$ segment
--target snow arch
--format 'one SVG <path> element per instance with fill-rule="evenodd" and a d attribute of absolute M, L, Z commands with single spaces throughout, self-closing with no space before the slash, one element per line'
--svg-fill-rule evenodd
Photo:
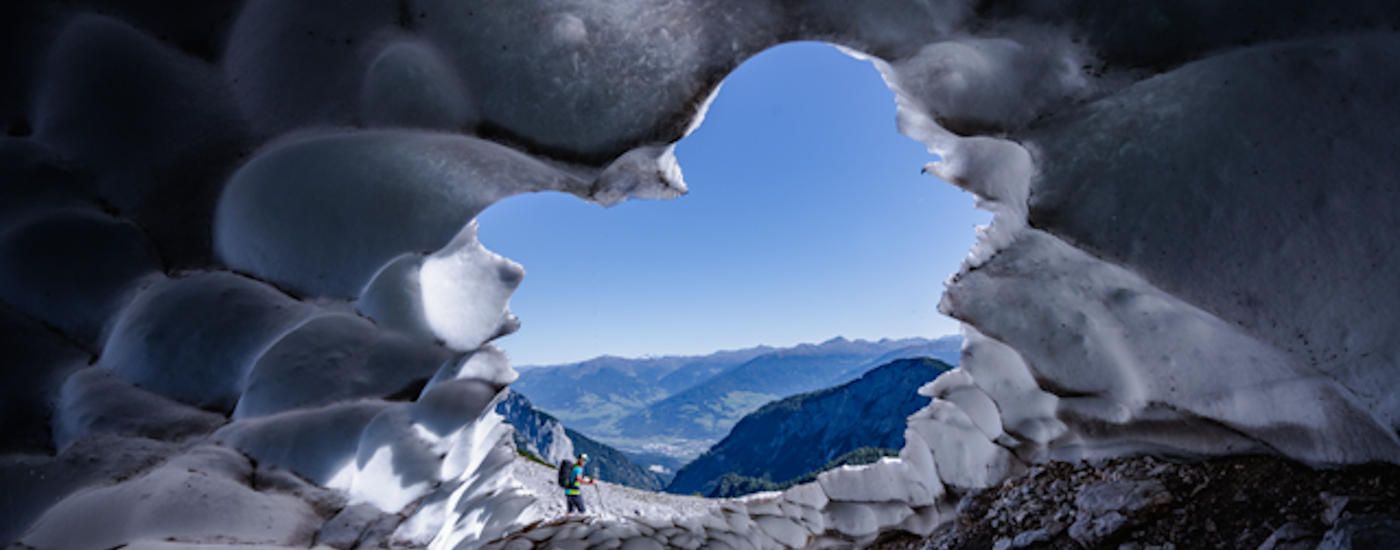
<path fill-rule="evenodd" d="M 690 126 L 714 82 L 747 56 L 783 40 L 824 40 L 875 56 L 901 103 L 900 128 L 944 158 L 926 169 L 975 193 L 995 216 L 941 305 L 968 327 L 963 369 L 921 390 L 935 399 L 911 420 L 902 459 L 828 473 L 813 484 L 727 504 L 722 513 L 692 523 L 622 522 L 597 531 L 646 543 L 793 546 L 870 541 L 889 529 L 926 534 L 943 519 L 951 493 L 996 482 L 1028 461 L 1137 452 L 1220 453 L 1268 450 L 1320 465 L 1400 459 L 1400 397 L 1390 390 L 1400 369 L 1395 286 L 1400 270 L 1394 144 L 1399 8 L 1384 2 L 1240 2 L 1059 3 L 886 0 L 859 3 L 714 0 L 534 1 L 492 5 L 428 0 L 348 2 L 334 11 L 271 0 L 212 2 L 175 9 L 114 0 L 87 4 L 31 3 L 10 7 L 0 106 L 9 135 L 0 141 L 0 280 L 5 341 L 4 480 L 15 501 L 2 534 L 26 544 L 99 547 L 165 540 L 295 546 L 381 541 L 446 547 L 479 545 L 529 520 L 529 504 L 500 472 L 511 456 L 490 404 L 514 374 L 487 342 L 513 325 L 504 305 L 519 268 L 479 247 L 468 224 L 481 207 L 512 193 L 554 189 L 601 202 L 674 195 L 685 188 L 669 147 Z M 558 542 L 596 535 L 566 526 L 524 534 Z M 75 521 L 120 525 L 79 541 Z M 337 380 L 331 400 L 312 399 L 323 379 Z M 441 297 L 450 297 L 463 317 L 438 314 Z M 1018 316 L 989 306 L 986 296 L 1017 305 Z"/>

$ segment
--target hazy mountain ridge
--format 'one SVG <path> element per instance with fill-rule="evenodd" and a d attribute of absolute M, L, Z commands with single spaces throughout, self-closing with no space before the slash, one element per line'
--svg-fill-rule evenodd
<path fill-rule="evenodd" d="M 871 370 L 859 379 L 838 386 L 793 396 L 770 403 L 741 419 L 724 439 L 678 472 L 666 491 L 685 494 L 699 492 L 712 496 L 730 496 L 767 488 L 803 477 L 858 449 L 898 449 L 902 447 L 906 417 L 925 405 L 929 399 L 916 393 L 917 388 L 953 367 L 930 357 L 896 360 Z M 716 486 L 728 474 L 726 487 Z M 711 494 L 720 489 L 723 494 Z"/>
<path fill-rule="evenodd" d="M 529 397 L 539 409 L 549 411 L 567 425 L 624 452 L 646 466 L 658 465 L 676 471 L 676 459 L 683 461 L 696 456 L 724 437 L 741 417 L 774 400 L 847 382 L 884 363 L 902 357 L 933 356 L 955 365 L 961 345 L 961 336 L 947 336 L 936 339 L 917 338 L 869 340 L 852 340 L 838 337 L 816 344 L 803 344 L 786 348 L 760 347 L 723 351 L 703 356 L 669 356 L 631 359 L 605 356 L 567 365 L 528 367 L 511 388 Z M 672 457 L 671 461 L 655 460 L 660 456 Z"/>
<path fill-rule="evenodd" d="M 619 420 L 616 433 L 630 441 L 651 439 L 714 442 L 724 437 L 741 417 L 774 400 L 845 383 L 862 375 L 871 369 L 899 358 L 934 355 L 956 362 L 960 339 L 955 336 L 936 340 L 916 339 L 869 341 L 835 339 L 819 344 L 807 344 L 760 356 L 722 372 L 692 387 L 651 404 Z M 605 438 L 611 434 L 598 434 Z"/>
<path fill-rule="evenodd" d="M 570 364 L 535 366 L 522 368 L 519 379 L 511 385 L 514 390 L 528 396 L 541 409 L 549 411 L 576 428 L 593 431 L 610 426 L 616 419 L 691 386 L 731 367 L 772 351 L 771 347 L 760 346 L 752 348 L 722 351 L 703 356 L 670 356 L 650 358 L 628 358 L 604 356 Z"/>

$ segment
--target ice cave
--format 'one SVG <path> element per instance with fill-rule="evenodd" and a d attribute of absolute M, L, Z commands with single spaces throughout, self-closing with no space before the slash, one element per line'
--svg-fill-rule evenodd
<path fill-rule="evenodd" d="M 868 0 L 359 0 L 336 3 L 228 0 L 173 4 L 117 0 L 10 2 L 3 9 L 0 96 L 0 317 L 4 324 L 0 417 L 0 540 L 17 548 L 812 548 L 869 546 L 895 533 L 922 538 L 959 520 L 961 498 L 1063 460 L 1274 455 L 1321 470 L 1400 460 L 1400 222 L 1400 4 L 1382 1 L 1229 0 Z M 687 190 L 672 147 L 699 124 L 719 81 L 745 59 L 779 43 L 823 40 L 875 64 L 899 101 L 899 129 L 940 159 L 922 168 L 971 192 L 994 217 L 943 294 L 940 309 L 963 323 L 962 366 L 919 390 L 930 402 L 910 418 L 899 457 L 823 473 L 816 482 L 720 503 L 696 513 L 548 523 L 512 472 L 509 427 L 491 410 L 517 374 L 490 341 L 519 328 L 507 305 L 523 267 L 478 243 L 475 215 L 516 193 L 555 191 L 602 204 L 677 197 Z M 1400 539 L 1393 517 L 1322 539 L 1336 547 L 1360 547 L 1379 531 Z M 1086 529 L 1114 521 L 1107 508 Z"/>

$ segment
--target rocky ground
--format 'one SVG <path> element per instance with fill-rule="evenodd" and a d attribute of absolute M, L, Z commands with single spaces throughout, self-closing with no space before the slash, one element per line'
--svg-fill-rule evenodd
<path fill-rule="evenodd" d="M 1400 466 L 1367 465 L 1331 470 L 1315 470 L 1280 458 L 1251 456 L 1182 463 L 1147 457 L 1110 460 L 1100 464 L 1053 463 L 1034 467 L 1024 475 L 966 497 L 958 504 L 958 518 L 928 539 L 892 537 L 875 546 L 883 549 L 1007 548 L 1049 548 L 1184 549 L 1231 548 L 1268 549 L 1359 548 L 1400 549 Z"/>

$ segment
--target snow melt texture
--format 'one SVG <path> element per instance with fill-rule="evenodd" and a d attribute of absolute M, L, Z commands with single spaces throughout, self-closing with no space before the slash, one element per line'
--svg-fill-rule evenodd
<path fill-rule="evenodd" d="M 0 540 L 42 548 L 162 547 L 172 545 L 515 547 L 623 542 L 629 547 L 789 547 L 863 544 L 893 530 L 925 535 L 945 520 L 958 493 L 995 483 L 1037 461 L 1139 453 L 1212 454 L 1272 452 L 1317 465 L 1400 460 L 1400 312 L 1399 185 L 1400 4 L 1376 1 L 1157 0 L 1148 2 L 907 0 L 527 0 L 487 3 L 440 0 L 305 2 L 223 0 L 172 6 L 114 0 L 97 4 L 21 2 L 6 6 L 0 106 L 0 322 L 3 332 Z M 920 390 L 932 401 L 910 418 L 900 458 L 827 472 L 808 485 L 674 513 L 531 524 L 555 513 L 519 475 L 509 430 L 492 409 L 516 374 L 489 341 L 518 328 L 506 304 L 525 271 L 476 242 L 475 215 L 514 193 L 557 191 L 607 205 L 629 198 L 672 198 L 686 191 L 671 148 L 699 122 L 719 80 L 749 55 L 790 40 L 826 40 L 874 62 L 898 97 L 900 129 L 939 157 L 924 169 L 975 194 L 995 216 L 944 294 L 942 310 L 965 323 L 962 367 Z"/>

